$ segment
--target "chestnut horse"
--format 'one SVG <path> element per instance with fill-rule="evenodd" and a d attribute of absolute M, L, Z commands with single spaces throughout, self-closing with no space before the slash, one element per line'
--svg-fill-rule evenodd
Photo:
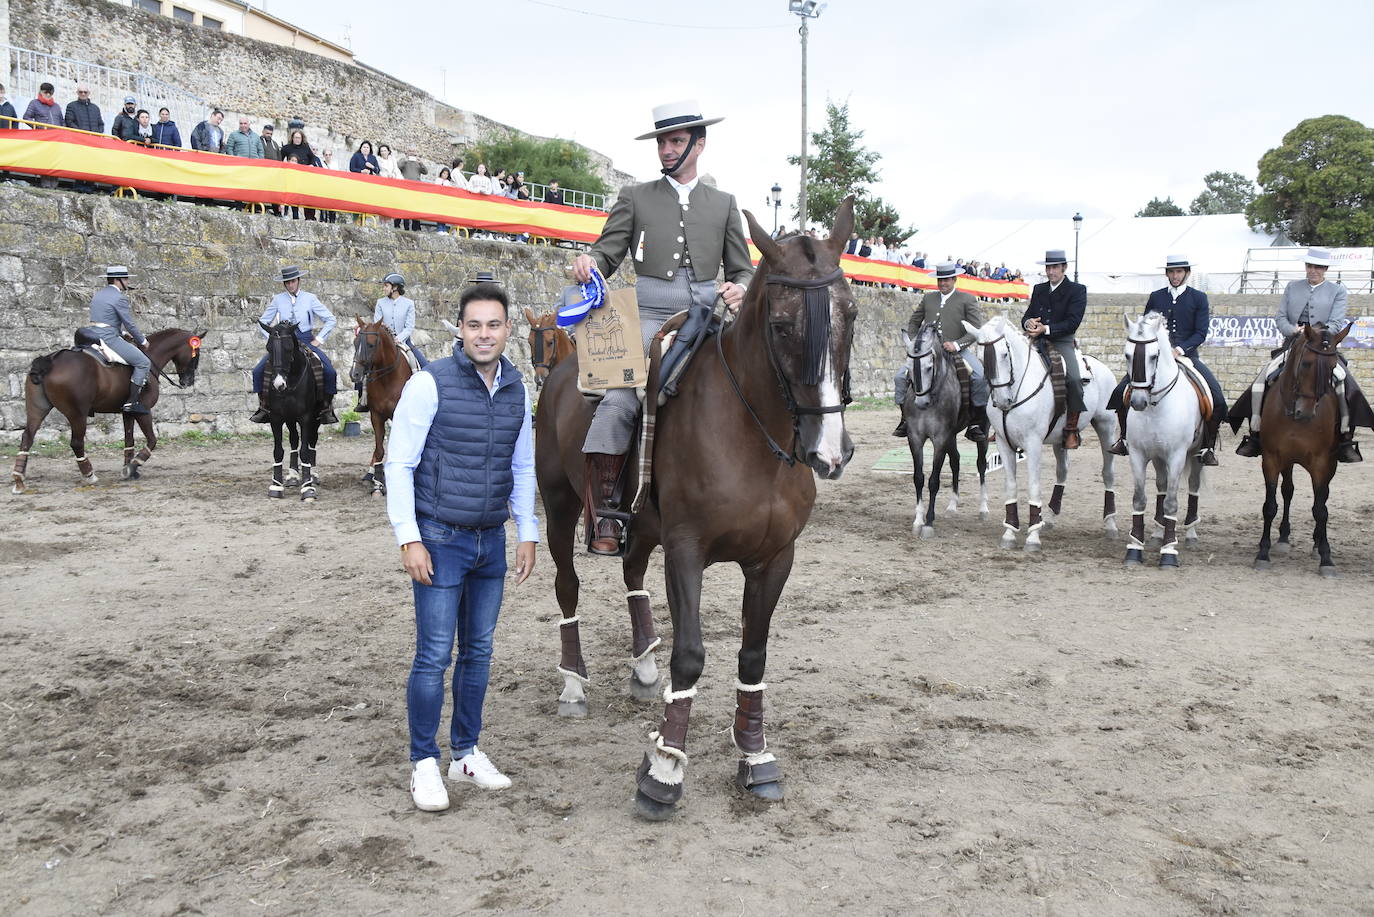
<path fill-rule="evenodd" d="M 24 494 L 27 462 L 38 428 L 54 407 L 66 417 L 71 427 L 70 445 L 85 483 L 94 484 L 98 479 L 84 449 L 87 420 L 98 413 L 119 414 L 129 392 L 131 367 L 121 364 L 107 365 L 77 349 L 65 349 L 33 360 L 25 384 L 27 419 L 12 473 L 14 494 Z M 145 351 L 153 367 L 140 400 L 150 410 L 159 398 L 159 376 L 169 360 L 176 366 L 179 387 L 193 386 L 204 333 L 172 328 L 150 334 Z M 124 438 L 123 479 L 139 479 L 139 467 L 150 459 L 158 441 L 150 414 L 123 414 Z M 136 421 L 146 444 L 135 455 L 133 428 Z"/>
<path fill-rule="evenodd" d="M 1339 360 L 1337 349 L 1354 324 L 1333 335 L 1326 326 L 1303 326 L 1288 346 L 1286 363 L 1261 406 L 1262 464 L 1266 493 L 1263 509 L 1264 528 L 1254 565 L 1255 569 L 1270 570 L 1271 527 L 1277 511 L 1276 489 L 1281 476 L 1284 505 L 1276 553 L 1285 554 L 1289 551 L 1290 522 L 1289 516 L 1294 487 L 1292 478 L 1294 464 L 1307 469 L 1313 485 L 1314 553 L 1320 557 L 1319 573 L 1330 578 L 1338 575 L 1331 558 L 1327 531 L 1329 487 L 1337 468 L 1336 448 L 1339 441 L 1340 395 L 1331 384 L 1332 374 Z"/>
<path fill-rule="evenodd" d="M 539 317 L 526 306 L 523 312 L 530 326 L 528 342 L 536 388 L 540 390 L 555 366 L 575 353 L 575 345 L 566 331 L 556 325 L 557 313 L 553 312 Z"/>
<path fill-rule="evenodd" d="M 663 544 L 667 598 L 673 626 L 673 647 L 663 717 L 638 770 L 636 800 L 640 815 L 652 819 L 668 818 L 681 796 L 685 774 L 687 725 L 706 655 L 700 616 L 703 570 L 726 560 L 739 564 L 745 579 L 733 739 L 741 755 L 736 782 L 762 800 L 782 799 L 781 770 L 765 740 L 763 718 L 764 669 L 771 618 L 792 567 L 796 540 L 806 525 L 816 494 L 815 477 L 838 479 L 854 450 L 844 425 L 850 352 L 857 309 L 838 262 L 853 226 L 853 200 L 841 205 L 828 242 L 797 235 L 773 241 L 746 210 L 749 231 L 763 259 L 735 321 L 706 342 L 680 377 L 680 395 L 658 409 L 654 430 L 652 482 L 630 526 L 623 570 L 632 622 L 635 665 L 631 684 L 644 693 L 657 678 L 651 651 L 658 644 L 643 576 L 654 546 Z M 549 551 L 556 566 L 555 589 L 562 612 L 560 673 L 566 680 L 559 713 L 586 713 L 587 670 L 581 654 L 577 610 L 579 581 L 573 563 L 576 524 L 582 513 L 584 458 L 582 448 L 593 411 L 576 386 L 578 369 L 575 355 L 560 363 L 550 375 L 536 418 L 536 469 L 547 518 Z"/>
<path fill-rule="evenodd" d="M 382 321 L 367 323 L 359 316 L 355 333 L 354 361 L 350 373 L 351 382 L 363 384 L 374 437 L 374 448 L 368 472 L 362 480 L 371 484 L 373 496 L 385 494 L 383 471 L 386 422 L 391 419 L 405 384 L 412 375 L 410 366 L 388 327 Z"/>

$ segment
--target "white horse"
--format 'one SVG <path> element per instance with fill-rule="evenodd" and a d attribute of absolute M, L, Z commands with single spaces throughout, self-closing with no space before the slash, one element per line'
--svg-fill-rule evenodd
<path fill-rule="evenodd" d="M 990 391 L 989 417 L 1005 472 L 1005 529 L 999 544 L 1004 548 L 1014 548 L 1020 528 L 1018 510 L 1017 451 L 1025 452 L 1029 522 L 1024 547 L 1028 553 L 1041 550 L 1040 528 L 1053 526 L 1060 513 L 1068 471 L 1068 454 L 1061 442 L 1065 416 L 1054 418 L 1054 397 L 1049 372 L 1042 358 L 1034 352 L 1031 339 L 1000 314 L 977 329 L 966 321 L 963 326 L 975 336 Z M 1084 378 L 1084 416 L 1096 431 L 1103 459 L 1104 506 L 1103 515 L 1104 530 L 1109 537 L 1116 538 L 1113 455 L 1107 450 L 1116 437 L 1116 415 L 1106 407 L 1115 382 L 1106 366 L 1094 358 L 1084 356 L 1091 378 Z M 1047 440 L 1053 443 L 1057 475 L 1047 514 L 1042 517 L 1040 474 L 1042 447 Z"/>
<path fill-rule="evenodd" d="M 1159 565 L 1163 568 L 1179 567 L 1177 536 L 1178 487 L 1185 468 L 1189 476 L 1189 500 L 1185 522 L 1187 543 L 1197 542 L 1198 497 L 1203 467 L 1198 456 L 1204 425 L 1199 399 L 1194 386 L 1187 381 L 1183 364 L 1174 355 L 1163 314 L 1151 312 L 1134 320 L 1123 315 L 1127 338 L 1123 351 L 1130 369 L 1129 405 L 1131 412 L 1125 435 L 1134 479 L 1132 527 L 1124 563 L 1133 567 L 1143 563 L 1147 468 L 1153 463 L 1157 493 L 1154 536 L 1161 540 Z"/>

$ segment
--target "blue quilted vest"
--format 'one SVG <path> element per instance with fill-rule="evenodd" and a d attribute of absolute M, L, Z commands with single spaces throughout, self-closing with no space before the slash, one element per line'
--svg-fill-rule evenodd
<path fill-rule="evenodd" d="M 432 362 L 424 369 L 435 378 L 439 403 L 419 462 L 414 472 L 415 512 L 450 525 L 483 528 L 502 525 L 509 516 L 508 502 L 513 488 L 512 457 L 525 414 L 525 393 L 520 372 L 502 356 L 500 386 L 491 394 L 468 357 L 458 348 L 453 356 Z"/>

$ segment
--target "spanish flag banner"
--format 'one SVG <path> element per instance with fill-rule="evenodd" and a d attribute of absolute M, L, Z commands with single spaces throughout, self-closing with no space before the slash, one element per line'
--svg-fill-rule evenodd
<path fill-rule="evenodd" d="M 289 205 L 437 222 L 474 229 L 588 243 L 596 241 L 607 216 L 604 211 L 513 200 L 419 182 L 382 178 L 269 160 L 239 158 L 204 152 L 141 147 L 107 136 L 72 130 L 24 130 L 0 129 L 0 170 L 73 179 L 187 197 Z M 906 265 L 845 255 L 841 263 L 849 279 L 916 289 L 936 289 L 931 273 Z M 993 299 L 1028 299 L 1027 284 L 962 277 L 960 288 L 981 297 Z M 750 243 L 750 257 L 756 265 L 761 255 Z"/>

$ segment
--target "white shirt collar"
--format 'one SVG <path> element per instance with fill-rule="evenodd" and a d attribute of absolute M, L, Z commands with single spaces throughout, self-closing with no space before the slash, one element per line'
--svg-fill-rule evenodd
<path fill-rule="evenodd" d="M 684 184 L 679 182 L 670 175 L 665 175 L 665 177 L 670 184 L 677 192 L 680 204 L 687 204 L 692 190 L 696 187 L 700 180 L 700 176 L 695 177 L 690 181 Z"/>
<path fill-rule="evenodd" d="M 1313 285 L 1309 284 L 1311 290 L 1315 291 L 1319 287 L 1327 282 L 1324 278 L 1321 283 Z"/>
<path fill-rule="evenodd" d="M 1058 284 L 1052 283 L 1050 284 L 1050 288 L 1051 292 L 1055 291 L 1059 285 L 1060 285 L 1065 281 L 1061 280 Z"/>
<path fill-rule="evenodd" d="M 1188 285 L 1186 282 L 1176 287 L 1170 285 L 1168 289 L 1172 298 L 1175 303 L 1179 297 L 1188 289 Z"/>

